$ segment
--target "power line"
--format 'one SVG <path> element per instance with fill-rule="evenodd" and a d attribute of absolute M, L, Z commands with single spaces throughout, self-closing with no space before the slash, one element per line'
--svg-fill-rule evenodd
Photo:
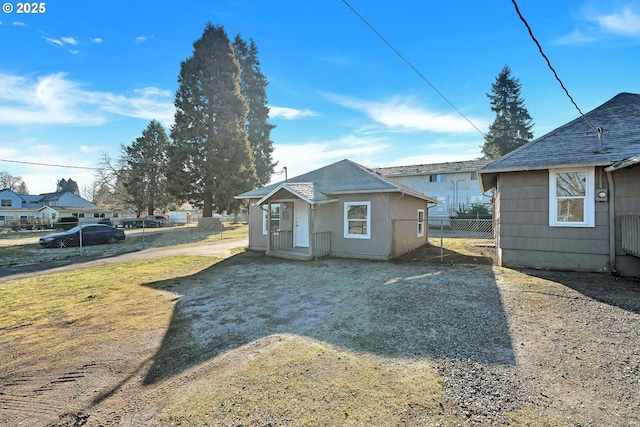
<path fill-rule="evenodd" d="M 516 2 L 516 0 L 511 0 L 519 17 L 526 27 L 530 36 L 538 48 L 540 53 L 545 60 L 548 66 L 553 73 L 556 79 L 568 97 L 582 117 L 590 127 L 600 134 L 602 130 L 594 126 L 583 113 L 574 100 L 563 83 L 555 70 L 551 64 L 550 61 L 543 51 L 542 47 L 538 41 L 535 37 L 528 23 L 522 15 Z"/>
<path fill-rule="evenodd" d="M 25 164 L 41 166 L 55 167 L 66 168 L 82 169 L 91 170 L 98 170 L 101 168 L 90 167 L 74 166 L 66 165 L 62 165 L 42 163 L 22 161 L 14 160 L 0 159 L 0 162 L 7 162 L 12 163 Z"/>
<path fill-rule="evenodd" d="M 450 101 L 418 70 L 389 42 L 361 15 L 345 0 L 343 1 L 352 11 L 358 17 L 398 56 L 424 81 L 441 97 L 472 126 L 484 137 L 486 135 L 468 118 Z"/>

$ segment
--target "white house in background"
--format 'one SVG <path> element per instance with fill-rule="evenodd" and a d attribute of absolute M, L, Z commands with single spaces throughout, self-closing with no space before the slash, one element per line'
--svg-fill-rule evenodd
<path fill-rule="evenodd" d="M 451 215 L 458 211 L 464 210 L 476 204 L 485 204 L 490 208 L 491 196 L 483 193 L 478 181 L 477 170 L 489 164 L 493 160 L 485 159 L 476 159 L 465 161 L 377 168 L 373 170 L 385 177 L 422 193 L 438 201 L 438 205 L 429 209 L 429 219 L 432 223 L 441 220 L 448 220 Z"/>
<path fill-rule="evenodd" d="M 98 206 L 70 192 L 47 193 L 38 195 L 17 194 L 12 189 L 2 189 L 0 193 L 0 226 L 12 225 L 17 222 L 22 225 L 35 224 L 50 225 L 63 217 L 74 216 L 82 223 L 98 222 L 102 218 L 113 218 L 119 215 L 108 208 Z"/>

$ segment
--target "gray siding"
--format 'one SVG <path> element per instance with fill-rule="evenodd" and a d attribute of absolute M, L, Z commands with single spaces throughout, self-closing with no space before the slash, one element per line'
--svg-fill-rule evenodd
<path fill-rule="evenodd" d="M 500 174 L 500 212 L 499 217 L 500 231 L 501 264 L 507 266 L 596 271 L 606 271 L 608 259 L 608 225 L 606 213 L 606 203 L 596 203 L 595 227 L 549 227 L 549 172 L 545 170 L 538 171 L 506 173 Z"/>
<path fill-rule="evenodd" d="M 498 188 L 496 192 L 496 211 L 498 215 L 499 265 L 574 270 L 579 271 L 607 271 L 609 259 L 609 206 L 607 202 L 595 202 L 595 227 L 549 227 L 549 174 L 547 170 L 536 171 L 501 173 L 498 180 Z M 640 214 L 640 168 L 614 171 L 616 217 L 626 214 Z M 640 265 L 633 267 L 639 260 L 625 255 L 620 248 L 620 223 L 616 220 L 617 261 L 618 267 L 630 272 L 636 268 L 640 271 Z M 602 168 L 596 168 L 595 187 L 608 189 L 607 177 Z"/>
<path fill-rule="evenodd" d="M 616 225 L 615 224 L 616 242 L 616 266 L 619 273 L 626 276 L 640 277 L 640 258 L 631 255 L 627 255 L 622 249 L 621 244 L 622 239 L 620 222 L 619 218 L 624 215 L 640 215 L 640 166 L 614 171 L 612 175 L 614 183 L 615 195 Z"/>
<path fill-rule="evenodd" d="M 399 198 L 396 197 L 391 199 L 391 207 L 392 229 L 391 237 L 392 241 L 392 256 L 395 257 L 402 255 L 427 243 L 428 233 L 428 214 L 427 203 L 423 200 L 418 199 L 411 197 L 404 196 Z M 417 217 L 419 209 L 424 209 L 424 214 L 423 235 L 419 237 L 417 232 L 418 224 Z"/>
<path fill-rule="evenodd" d="M 258 200 L 251 200 L 249 206 L 249 249 L 251 250 L 266 251 L 267 247 L 267 235 L 263 234 L 262 215 L 262 209 L 252 203 Z"/>
<path fill-rule="evenodd" d="M 364 194 L 353 194 L 340 196 L 338 201 L 322 205 L 315 213 L 314 221 L 316 225 L 316 232 L 323 231 L 331 231 L 331 256 L 340 257 L 374 259 L 388 259 L 391 254 L 391 250 L 389 238 L 390 232 L 389 209 L 389 193 L 366 193 Z M 344 238 L 344 202 L 366 202 L 371 202 L 371 239 Z"/>

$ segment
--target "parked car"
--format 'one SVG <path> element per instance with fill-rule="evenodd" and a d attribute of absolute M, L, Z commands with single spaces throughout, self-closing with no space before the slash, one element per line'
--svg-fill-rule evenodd
<path fill-rule="evenodd" d="M 123 228 L 154 228 L 161 227 L 165 226 L 169 224 L 165 217 L 161 216 L 148 215 L 143 218 L 135 218 L 125 219 L 121 220 L 121 224 Z"/>
<path fill-rule="evenodd" d="M 109 243 L 111 244 L 124 241 L 125 237 L 124 231 L 107 225 L 93 224 L 84 224 L 72 228 L 64 232 L 47 235 L 40 238 L 38 243 L 43 247 L 55 247 L 60 248 L 80 245 L 80 236 L 82 236 L 82 246 L 88 245 Z"/>

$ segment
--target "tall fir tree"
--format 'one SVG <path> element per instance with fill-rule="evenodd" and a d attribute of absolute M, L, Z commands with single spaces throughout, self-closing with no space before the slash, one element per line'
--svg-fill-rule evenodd
<path fill-rule="evenodd" d="M 490 100 L 491 110 L 496 113 L 496 118 L 490 126 L 489 131 L 485 136 L 485 142 L 482 148 L 483 153 L 487 158 L 494 159 L 498 158 L 529 142 L 533 137 L 532 129 L 533 125 L 531 117 L 524 105 L 524 101 L 521 97 L 521 85 L 518 79 L 511 76 L 511 70 L 506 64 L 492 85 L 492 94 L 487 94 Z"/>
<path fill-rule="evenodd" d="M 250 39 L 249 45 L 237 34 L 233 43 L 235 54 L 239 62 L 241 91 L 247 101 L 249 109 L 246 126 L 247 135 L 253 152 L 257 177 L 256 185 L 261 186 L 269 182 L 277 162 L 272 162 L 273 142 L 270 138 L 270 132 L 276 126 L 268 123 L 269 115 L 269 110 L 266 93 L 267 79 L 261 71 L 258 56 L 258 49 L 254 40 Z"/>
<path fill-rule="evenodd" d="M 145 209 L 148 214 L 153 215 L 156 208 L 163 209 L 168 205 L 166 168 L 167 170 L 167 152 L 169 145 L 169 139 L 162 125 L 153 119 L 142 133 L 130 146 L 123 146 L 121 163 L 127 172 L 121 175 L 126 192 L 128 201 L 139 215 Z"/>
<path fill-rule="evenodd" d="M 208 23 L 201 38 L 195 41 L 193 55 L 182 62 L 179 77 L 179 87 L 175 99 L 175 122 L 171 130 L 172 141 L 169 151 L 169 173 L 172 177 L 169 188 L 172 195 L 178 199 L 200 204 L 203 210 L 203 217 L 212 217 L 214 205 L 218 212 L 229 209 L 235 201 L 232 196 L 252 188 L 257 183 L 253 155 L 246 132 L 248 104 L 240 89 L 240 67 L 224 27 Z"/>

